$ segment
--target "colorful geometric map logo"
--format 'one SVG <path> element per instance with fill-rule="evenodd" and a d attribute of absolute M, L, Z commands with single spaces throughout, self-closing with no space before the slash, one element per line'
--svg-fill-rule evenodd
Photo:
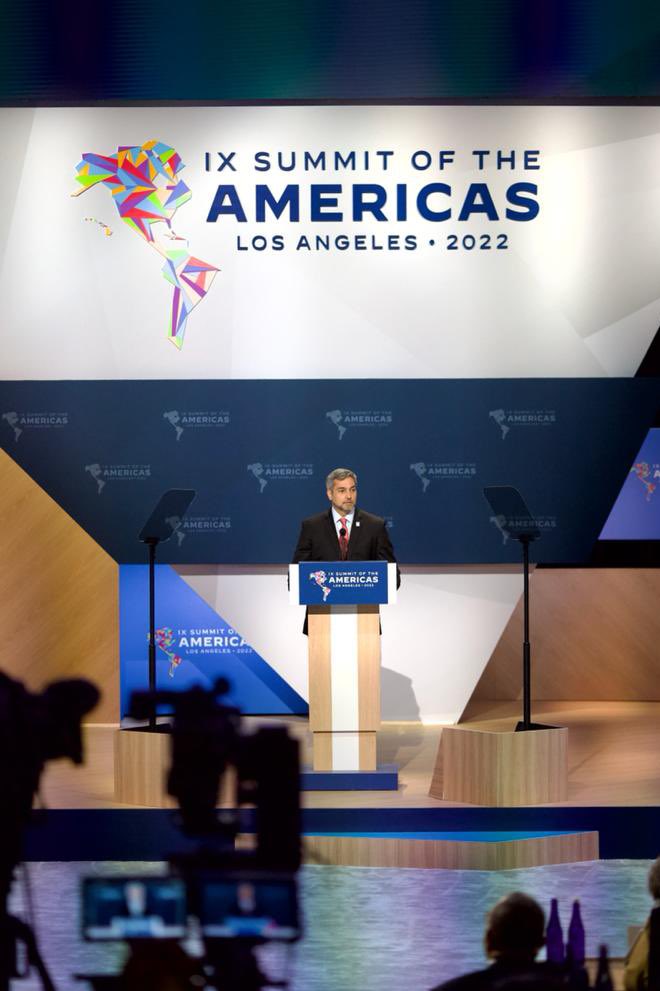
<path fill-rule="evenodd" d="M 321 570 L 310 573 L 309 579 L 315 582 L 321 590 L 323 595 L 323 602 L 325 602 L 331 592 L 331 588 L 326 584 L 327 578 L 326 571 Z"/>
<path fill-rule="evenodd" d="M 176 234 L 172 226 L 172 220 L 178 208 L 190 200 L 192 194 L 189 188 L 178 176 L 184 165 L 176 151 L 163 142 L 152 140 L 140 146 L 120 146 L 114 156 L 85 152 L 76 168 L 79 187 L 71 194 L 76 197 L 99 183 L 109 190 L 121 219 L 165 259 L 161 274 L 173 287 L 167 335 L 178 349 L 182 349 L 187 319 L 192 310 L 206 295 L 219 269 L 189 254 L 187 240 Z"/>
<path fill-rule="evenodd" d="M 651 464 L 645 461 L 641 461 L 634 464 L 630 470 L 630 474 L 634 474 L 645 490 L 645 501 L 650 502 L 653 495 L 658 486 L 658 480 L 660 480 L 660 464 Z"/>
<path fill-rule="evenodd" d="M 169 663 L 168 673 L 169 677 L 173 677 L 176 670 L 181 663 L 182 657 L 174 651 L 169 649 L 174 645 L 175 640 L 173 630 L 167 627 L 155 629 L 155 645 L 165 654 Z"/>

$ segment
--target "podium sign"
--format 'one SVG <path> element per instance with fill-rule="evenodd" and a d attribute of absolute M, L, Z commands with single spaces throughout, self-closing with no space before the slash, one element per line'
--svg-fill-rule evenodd
<path fill-rule="evenodd" d="M 308 606 L 309 706 L 310 728 L 313 735 L 313 771 L 375 771 L 377 767 L 376 752 L 376 733 L 380 725 L 380 628 L 379 605 L 396 601 L 396 565 L 378 561 L 342 561 L 338 562 L 306 562 L 290 566 L 290 602 Z"/>
<path fill-rule="evenodd" d="M 337 562 L 305 562 L 290 566 L 290 601 L 294 604 L 315 605 L 359 605 L 392 603 L 396 601 L 396 565 L 384 561 L 362 562 L 341 561 Z"/>

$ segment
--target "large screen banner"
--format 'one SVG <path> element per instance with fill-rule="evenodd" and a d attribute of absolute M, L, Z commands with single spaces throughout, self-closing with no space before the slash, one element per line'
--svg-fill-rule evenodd
<path fill-rule="evenodd" d="M 147 600 L 146 548 L 137 537 L 165 490 L 192 489 L 196 495 L 185 518 L 171 517 L 172 538 L 158 548 L 157 657 L 159 684 L 180 688 L 229 676 L 233 703 L 249 712 L 304 713 L 306 686 L 302 618 L 287 607 L 283 563 L 290 561 L 302 519 L 328 508 L 325 475 L 339 465 L 358 473 L 360 507 L 383 517 L 404 573 L 400 607 L 384 620 L 383 710 L 389 719 L 456 721 L 514 608 L 520 548 L 483 496 L 487 485 L 514 485 L 528 503 L 540 536 L 531 549 L 535 564 L 585 564 L 598 539 L 659 539 L 660 452 L 654 424 L 660 400 L 659 380 L 637 373 L 660 327 L 660 107 L 334 106 L 177 106 L 0 109 L 3 161 L 0 195 L 0 292 L 3 334 L 0 374 L 0 447 L 120 565 L 121 711 L 126 713 L 131 690 L 146 686 Z M 316 563 L 304 582 L 319 601 L 339 585 Z"/>
<path fill-rule="evenodd" d="M 649 107 L 180 107 L 11 109 L 0 110 L 5 165 L 0 199 L 1 293 L 4 326 L 3 379 L 275 379 L 580 377 L 633 375 L 659 325 L 660 283 L 660 109 Z"/>

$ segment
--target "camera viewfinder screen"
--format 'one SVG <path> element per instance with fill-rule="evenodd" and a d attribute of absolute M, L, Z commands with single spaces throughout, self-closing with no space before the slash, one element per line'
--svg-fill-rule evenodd
<path fill-rule="evenodd" d="M 225 879 L 202 879 L 200 894 L 200 919 L 203 935 L 209 937 L 239 938 L 261 938 L 273 940 L 293 940 L 298 937 L 299 931 L 295 885 L 292 879 L 251 878 Z"/>
<path fill-rule="evenodd" d="M 121 878 L 85 878 L 83 884 L 82 913 L 82 928 L 84 938 L 92 940 L 116 940 L 150 938 L 180 939 L 186 935 L 187 917 L 186 893 L 184 882 L 180 878 L 125 877 Z"/>

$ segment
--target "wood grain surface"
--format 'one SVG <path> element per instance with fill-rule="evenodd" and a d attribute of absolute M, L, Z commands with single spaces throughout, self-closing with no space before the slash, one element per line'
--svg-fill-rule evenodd
<path fill-rule="evenodd" d="M 344 836 L 304 836 L 304 855 L 307 862 L 350 866 L 403 868 L 499 870 L 563 863 L 597 860 L 599 855 L 598 833 L 593 831 L 516 840 L 473 841 Z"/>
<path fill-rule="evenodd" d="M 3 495 L 3 524 L 0 530 L 0 622 L 3 632 L 4 647 L 0 664 L 4 672 L 23 681 L 30 690 L 40 690 L 50 681 L 62 678 L 87 677 L 102 690 L 102 700 L 87 721 L 101 723 L 117 721 L 119 716 L 118 566 L 73 519 L 63 511 L 4 451 L 0 451 L 0 485 Z"/>
<path fill-rule="evenodd" d="M 532 667 L 532 697 L 541 700 L 660 700 L 660 569 L 536 569 L 530 579 L 530 604 Z M 522 606 L 519 602 L 475 689 L 471 701 L 515 699 L 521 696 Z M 471 711 L 469 703 L 465 715 Z"/>
<path fill-rule="evenodd" d="M 568 731 L 565 726 L 524 732 L 517 732 L 503 729 L 491 730 L 451 726 L 443 729 L 430 790 L 431 796 L 449 801 L 501 807 L 545 804 L 564 801 L 568 796 Z M 442 786 L 439 792 L 439 768 L 442 764 Z"/>

